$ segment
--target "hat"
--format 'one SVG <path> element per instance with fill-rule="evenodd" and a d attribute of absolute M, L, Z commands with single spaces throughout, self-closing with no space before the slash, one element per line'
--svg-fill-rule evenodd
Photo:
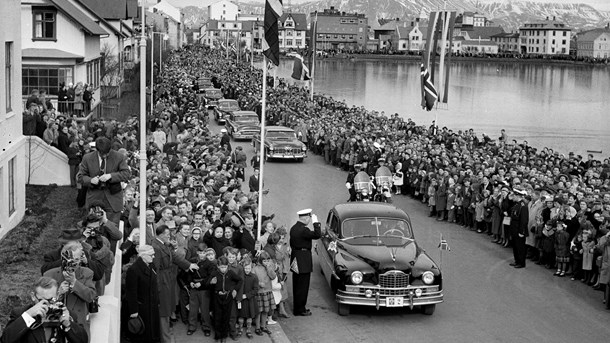
<path fill-rule="evenodd" d="M 380 149 L 381 145 L 377 142 L 374 142 L 373 145 L 375 148 Z"/>
<path fill-rule="evenodd" d="M 526 196 L 527 194 L 528 193 L 524 190 L 518 189 L 513 189 L 513 192 L 518 195 L 522 196 Z"/>
<path fill-rule="evenodd" d="M 224 128 L 219 131 L 222 133 L 227 133 L 227 130 Z"/>
<path fill-rule="evenodd" d="M 354 164 L 354 168 L 362 168 L 362 164 Z"/>
<path fill-rule="evenodd" d="M 299 217 L 302 216 L 306 216 L 311 215 L 312 211 L 312 209 L 310 208 L 306 209 L 304 209 L 297 212 L 297 214 Z"/>
<path fill-rule="evenodd" d="M 378 160 L 378 162 L 384 162 L 387 160 L 383 157 L 380 157 Z"/>
<path fill-rule="evenodd" d="M 79 240 L 83 240 L 85 237 L 83 234 L 81 229 L 77 228 L 65 228 L 67 229 L 62 229 L 61 234 L 58 239 L 60 243 L 65 243 L 69 241 Z"/>
<path fill-rule="evenodd" d="M 134 318 L 130 318 L 128 321 L 127 326 L 129 332 L 135 335 L 141 335 L 143 334 L 145 330 L 145 326 L 143 321 L 139 315 L 138 316 Z"/>
<path fill-rule="evenodd" d="M 150 245 L 139 245 L 137 251 L 138 249 L 138 256 L 148 255 L 149 256 L 154 254 L 154 248 Z"/>

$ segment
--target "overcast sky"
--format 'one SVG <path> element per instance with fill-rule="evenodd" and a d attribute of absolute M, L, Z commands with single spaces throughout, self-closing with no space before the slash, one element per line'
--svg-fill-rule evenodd
<path fill-rule="evenodd" d="M 528 1 L 542 2 L 565 3 L 585 3 L 591 5 L 596 9 L 601 10 L 610 11 L 610 0 L 530 0 Z M 193 6 L 207 7 L 211 3 L 217 2 L 219 0 L 166 0 L 178 7 Z M 307 2 L 313 0 L 291 0 L 293 4 Z M 495 1 L 500 2 L 508 0 L 479 0 L 482 2 L 491 2 Z M 241 2 L 250 2 L 252 1 L 261 3 L 265 0 L 247 0 Z"/>

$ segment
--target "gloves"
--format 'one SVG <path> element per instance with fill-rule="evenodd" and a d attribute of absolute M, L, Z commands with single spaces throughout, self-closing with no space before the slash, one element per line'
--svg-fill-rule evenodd
<path fill-rule="evenodd" d="M 312 214 L 312 223 L 319 223 L 318 218 L 316 214 Z"/>
<path fill-rule="evenodd" d="M 345 185 L 347 189 L 350 189 L 351 188 L 351 184 L 348 182 L 347 181 Z"/>

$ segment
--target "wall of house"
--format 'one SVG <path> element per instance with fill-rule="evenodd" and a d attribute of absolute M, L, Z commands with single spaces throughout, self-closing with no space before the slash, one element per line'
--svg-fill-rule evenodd
<path fill-rule="evenodd" d="M 20 169 L 29 184 L 38 185 L 46 185 L 55 184 L 59 186 L 70 186 L 70 174 L 67 156 L 62 152 L 56 148 L 49 145 L 37 136 L 27 136 L 23 147 L 24 153 L 24 158 Z"/>
<path fill-rule="evenodd" d="M 208 15 L 209 19 L 220 20 L 236 20 L 238 13 L 238 6 L 228 1 L 219 1 L 219 2 L 212 4 L 208 6 Z"/>
<path fill-rule="evenodd" d="M 0 123 L 0 167 L 0 239 L 16 226 L 23 218 L 25 210 L 25 198 L 24 149 L 25 138 L 22 134 L 22 110 L 21 87 L 22 83 L 21 56 L 21 17 L 13 14 L 19 13 L 20 0 L 3 0 L 0 15 L 0 65 L 4 66 L 0 70 Z M 12 42 L 12 49 L 11 69 L 10 110 L 7 110 L 6 88 L 5 53 L 6 42 Z M 9 208 L 9 163 L 12 159 L 14 164 L 13 177 L 14 192 L 12 194 L 14 202 L 14 212 L 10 213 Z"/>
<path fill-rule="evenodd" d="M 31 5 L 21 5 L 21 15 L 22 49 L 34 48 L 45 49 L 57 49 L 81 56 L 85 56 L 85 43 L 84 34 L 80 26 L 72 21 L 60 12 L 57 12 L 56 21 L 56 41 L 33 41 L 33 14 Z"/>

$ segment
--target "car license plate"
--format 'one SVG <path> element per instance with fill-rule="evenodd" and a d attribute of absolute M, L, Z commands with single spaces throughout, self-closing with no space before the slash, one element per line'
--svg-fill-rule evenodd
<path fill-rule="evenodd" d="M 386 306 L 389 307 L 402 307 L 404 303 L 404 298 L 400 297 L 390 297 L 386 298 Z"/>

